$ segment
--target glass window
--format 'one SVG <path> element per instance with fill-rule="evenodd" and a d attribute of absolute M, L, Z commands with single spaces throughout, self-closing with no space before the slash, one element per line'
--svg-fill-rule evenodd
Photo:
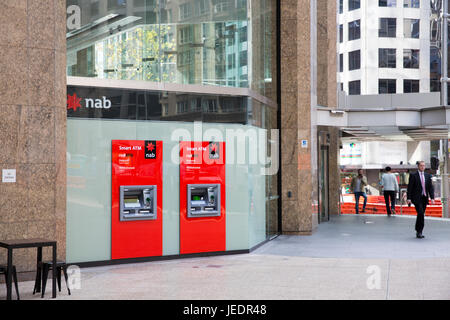
<path fill-rule="evenodd" d="M 347 25 L 349 25 L 349 41 L 353 40 L 360 39 L 360 20 L 356 20 L 356 21 L 351 22 Z"/>
<path fill-rule="evenodd" d="M 360 0 L 349 0 L 349 11 L 355 10 L 360 8 Z"/>
<path fill-rule="evenodd" d="M 349 84 L 349 95 L 360 95 L 361 93 L 360 86 L 361 88 L 360 81 L 361 80 L 356 80 L 358 81 L 350 81 Z"/>
<path fill-rule="evenodd" d="M 407 38 L 412 38 L 419 39 L 420 31 L 420 19 L 404 19 L 404 37 Z"/>
<path fill-rule="evenodd" d="M 343 33 L 344 31 L 342 23 L 340 26 L 339 24 L 339 42 L 342 43 L 343 43 L 343 39 L 344 37 Z"/>
<path fill-rule="evenodd" d="M 418 93 L 420 88 L 420 80 L 411 80 L 405 79 L 404 82 L 404 93 Z"/>
<path fill-rule="evenodd" d="M 274 11 L 276 7 L 272 1 L 260 1 L 258 6 L 253 7 L 251 12 L 248 0 L 135 0 L 131 1 L 119 0 L 67 0 L 67 6 L 78 6 L 81 12 L 80 23 L 68 24 L 67 37 L 67 74 L 71 76 L 118 80 L 132 80 L 184 84 L 213 85 L 248 87 L 260 93 L 271 95 L 270 99 L 276 101 L 276 82 L 272 80 L 276 50 L 273 50 L 277 35 Z M 68 21 L 78 20 L 70 16 L 76 13 L 68 13 Z M 248 43 L 250 37 L 254 40 Z"/>
<path fill-rule="evenodd" d="M 379 21 L 379 37 L 391 37 L 395 38 L 396 36 L 396 18 L 380 18 Z"/>
<path fill-rule="evenodd" d="M 341 54 L 339 56 L 339 72 L 343 72 L 344 66 L 343 67 L 344 61 L 344 56 L 345 55 Z"/>
<path fill-rule="evenodd" d="M 196 5 L 196 15 L 201 15 L 208 14 L 210 9 L 209 6 L 209 1 L 207 0 L 196 0 L 195 7 Z"/>
<path fill-rule="evenodd" d="M 379 0 L 379 7 L 396 7 L 396 0 Z"/>
<path fill-rule="evenodd" d="M 179 6 L 180 18 L 182 20 L 190 18 L 191 14 L 191 3 L 184 3 Z"/>
<path fill-rule="evenodd" d="M 420 50 L 408 49 L 404 49 L 404 60 L 403 67 L 406 68 L 419 69 L 419 62 L 420 54 Z"/>
<path fill-rule="evenodd" d="M 379 68 L 396 68 L 396 49 L 383 48 L 379 48 Z"/>
<path fill-rule="evenodd" d="M 356 50 L 356 51 L 349 52 L 349 70 L 355 70 L 360 69 L 361 59 L 360 54 L 360 50 Z"/>
<path fill-rule="evenodd" d="M 404 8 L 420 8 L 420 0 L 404 0 Z"/>
<path fill-rule="evenodd" d="M 343 0 L 339 0 L 339 13 L 342 14 L 343 12 Z"/>
<path fill-rule="evenodd" d="M 396 79 L 379 79 L 379 94 L 395 94 L 396 92 Z"/>

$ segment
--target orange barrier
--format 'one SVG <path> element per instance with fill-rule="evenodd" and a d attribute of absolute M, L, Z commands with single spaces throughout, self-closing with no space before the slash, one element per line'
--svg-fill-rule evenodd
<path fill-rule="evenodd" d="M 385 202 L 383 196 L 374 196 L 368 195 L 368 199 L 366 207 L 364 214 L 368 214 L 387 215 L 386 207 Z M 354 195 L 345 195 L 348 201 L 341 203 L 341 214 L 356 214 L 355 205 L 355 200 Z M 442 217 L 442 206 L 441 202 L 438 198 L 435 202 L 435 205 L 428 205 L 426 211 L 425 215 L 431 217 Z M 407 215 L 416 216 L 417 214 L 413 205 L 410 206 L 412 207 L 396 205 L 395 210 L 397 215 Z M 359 213 L 361 213 L 364 201 L 361 196 L 359 203 Z M 349 201 L 350 197 L 351 196 L 353 201 Z"/>

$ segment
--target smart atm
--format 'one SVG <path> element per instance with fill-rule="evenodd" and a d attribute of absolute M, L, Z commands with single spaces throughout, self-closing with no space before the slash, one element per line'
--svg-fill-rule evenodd
<path fill-rule="evenodd" d="M 226 219 L 225 196 L 225 142 L 180 142 L 180 254 L 226 251 Z"/>
<path fill-rule="evenodd" d="M 112 179 L 111 190 L 112 194 L 111 245 L 111 259 L 119 259 L 162 256 L 162 203 L 163 145 L 162 141 L 155 141 L 113 140 L 112 145 Z"/>
<path fill-rule="evenodd" d="M 152 186 L 120 186 L 120 221 L 152 220 L 157 220 L 157 185 Z"/>
<path fill-rule="evenodd" d="M 203 185 L 189 184 L 187 187 L 187 200 L 188 198 L 187 207 L 187 214 L 189 218 L 204 217 L 212 217 L 221 215 L 220 200 L 220 184 Z"/>

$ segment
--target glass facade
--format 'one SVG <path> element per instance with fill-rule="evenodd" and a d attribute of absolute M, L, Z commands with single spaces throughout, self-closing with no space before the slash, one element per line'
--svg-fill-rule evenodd
<path fill-rule="evenodd" d="M 96 261 L 111 259 L 111 140 L 162 140 L 164 145 L 163 240 L 163 255 L 175 255 L 180 253 L 179 222 L 179 166 L 173 163 L 171 156 L 179 142 L 190 138 L 173 138 L 180 130 L 190 135 L 191 140 L 226 141 L 227 155 L 226 177 L 227 185 L 226 207 L 227 211 L 227 251 L 249 249 L 279 233 L 278 156 L 278 141 L 270 129 L 277 129 L 278 123 L 276 69 L 276 0 L 67 0 L 67 76 L 76 77 L 76 86 L 69 80 L 68 91 L 68 127 L 67 258 L 69 262 Z M 202 86 L 226 87 L 224 94 L 202 93 Z M 86 85 L 81 78 L 95 78 L 95 86 Z M 143 89 L 146 81 L 153 90 Z M 92 241 L 97 241 L 95 248 L 87 244 Z M 164 89 L 164 84 L 170 84 L 170 90 Z M 214 137 L 207 136 L 213 131 Z"/>
<path fill-rule="evenodd" d="M 266 0 L 251 1 L 243 0 L 110 0 L 68 0 L 67 71 L 69 76 L 92 77 L 103 79 L 134 80 L 182 84 L 193 84 L 251 88 L 262 94 L 273 94 L 273 88 L 273 33 L 275 10 L 274 1 Z"/>

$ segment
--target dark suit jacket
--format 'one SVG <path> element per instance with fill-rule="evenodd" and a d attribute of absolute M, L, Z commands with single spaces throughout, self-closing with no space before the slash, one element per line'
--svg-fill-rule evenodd
<path fill-rule="evenodd" d="M 418 170 L 417 172 L 410 175 L 408 187 L 407 192 L 407 199 L 412 201 L 414 203 L 421 201 L 421 197 L 423 193 L 422 190 L 422 186 Z M 431 175 L 427 173 L 424 174 L 425 178 L 425 185 L 426 193 L 428 198 L 434 199 L 434 190 L 433 185 L 431 179 Z"/>

